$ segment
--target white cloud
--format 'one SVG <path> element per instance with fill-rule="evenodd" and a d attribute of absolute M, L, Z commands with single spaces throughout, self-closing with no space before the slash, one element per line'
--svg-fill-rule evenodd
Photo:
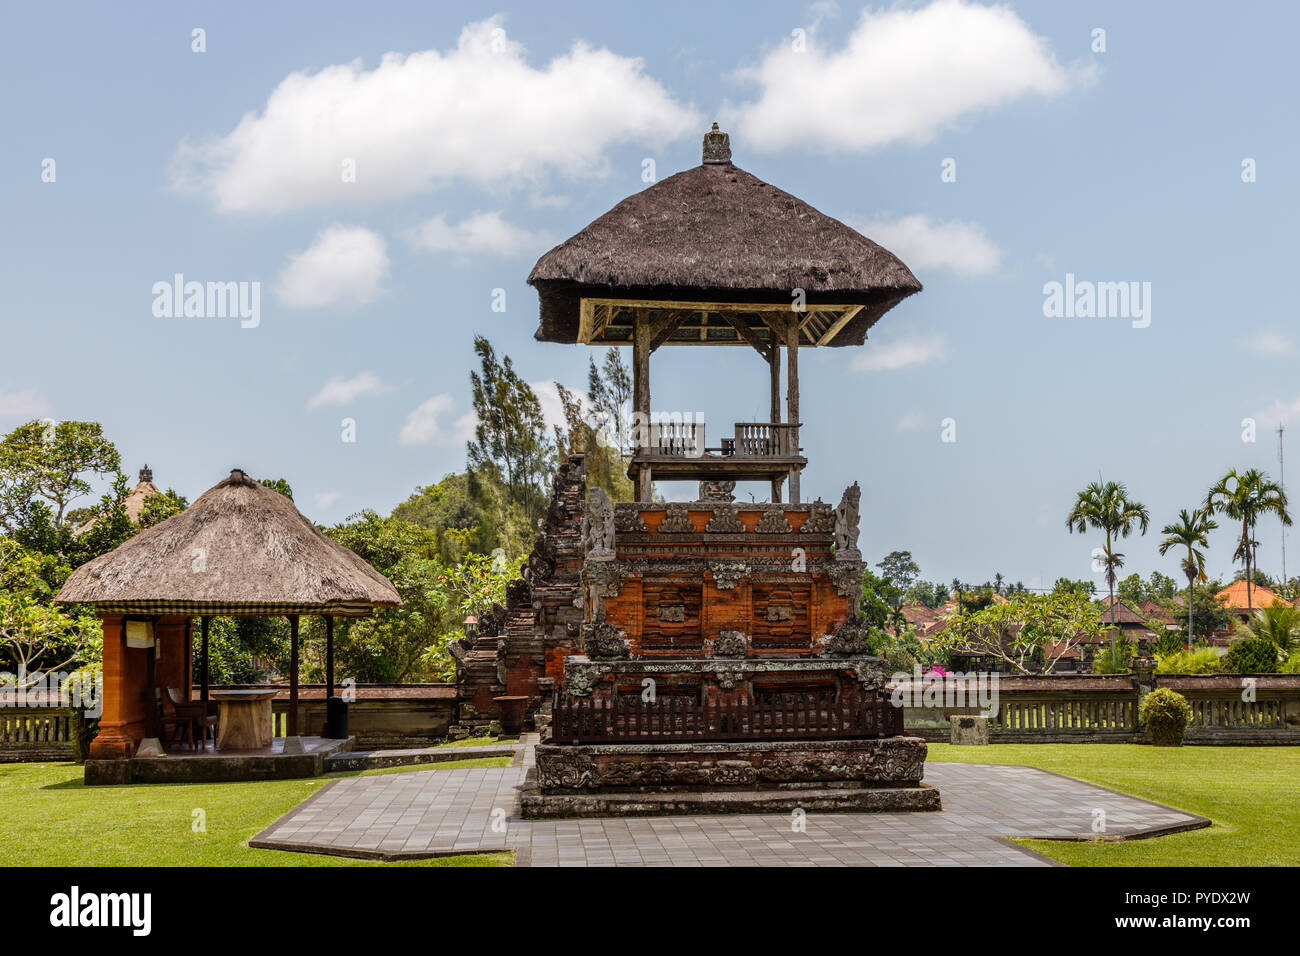
<path fill-rule="evenodd" d="M 850 368 L 855 371 L 875 372 L 896 370 L 924 364 L 943 358 L 946 354 L 945 338 L 940 332 L 910 336 L 874 345 L 869 341 L 863 350 L 853 358 Z"/>
<path fill-rule="evenodd" d="M 292 308 L 315 308 L 333 305 L 356 306 L 371 302 L 380 295 L 382 281 L 388 276 L 390 266 L 384 239 L 368 228 L 335 225 L 322 230 L 307 249 L 291 256 L 289 263 L 280 274 L 275 291 L 282 303 Z"/>
<path fill-rule="evenodd" d="M 567 423 L 559 393 L 554 379 L 528 383 L 538 399 L 548 432 L 553 432 L 553 428 L 557 425 L 567 430 Z M 585 391 L 574 389 L 568 390 L 580 399 L 584 409 L 590 409 L 590 401 Z"/>
<path fill-rule="evenodd" d="M 52 413 L 52 406 L 33 389 L 0 391 L 0 419 L 19 420 L 29 420 L 49 417 Z"/>
<path fill-rule="evenodd" d="M 317 510 L 327 510 L 344 498 L 343 493 L 338 491 L 323 491 L 315 494 L 313 499 L 314 505 Z"/>
<path fill-rule="evenodd" d="M 453 225 L 448 223 L 444 215 L 436 215 L 408 232 L 408 237 L 413 246 L 422 250 L 437 253 L 454 253 L 460 256 L 483 255 L 510 257 L 526 254 L 536 256 L 554 244 L 545 234 L 528 230 L 505 221 L 499 211 L 474 214 Z"/>
<path fill-rule="evenodd" d="M 1055 96 L 1089 79 L 1092 68 L 1068 69 L 1059 65 L 1045 42 L 1007 6 L 987 7 L 959 0 L 938 0 L 920 9 L 864 10 L 842 48 L 834 51 L 810 30 L 805 52 L 796 52 L 788 41 L 768 52 L 756 67 L 740 71 L 740 76 L 759 85 L 757 100 L 738 106 L 735 125 L 743 148 L 777 151 L 797 146 L 860 151 L 897 141 L 925 142 L 966 115 L 1030 95 Z"/>
<path fill-rule="evenodd" d="M 913 431 L 922 429 L 926 426 L 929 420 L 922 413 L 915 411 L 910 411 L 901 416 L 894 426 L 896 431 Z"/>
<path fill-rule="evenodd" d="M 1258 333 L 1246 340 L 1243 344 L 1247 350 L 1271 357 L 1284 357 L 1292 355 L 1295 350 L 1295 343 L 1291 338 L 1281 333 L 1271 330 L 1267 330 Z"/>
<path fill-rule="evenodd" d="M 989 275 L 998 269 L 1001 261 L 1001 251 L 979 224 L 957 220 L 937 221 L 925 214 L 914 214 L 895 219 L 879 216 L 867 219 L 848 218 L 845 222 L 897 255 L 914 271 L 921 272 L 931 269 L 943 269 L 965 276 Z"/>
<path fill-rule="evenodd" d="M 399 443 L 410 446 L 435 445 L 452 445 L 466 442 L 471 438 L 477 421 L 473 411 L 463 414 L 448 426 L 446 420 L 452 413 L 455 403 L 451 394 L 443 393 L 434 396 L 419 405 L 408 414 L 399 432 Z"/>
<path fill-rule="evenodd" d="M 1281 425 L 1300 423 L 1300 397 L 1288 402 L 1277 399 L 1266 409 L 1254 415 L 1258 427 L 1264 429 L 1271 429 Z"/>
<path fill-rule="evenodd" d="M 177 188 L 206 194 L 224 212 L 275 212 L 339 201 L 371 201 L 409 196 L 459 180 L 491 188 L 539 181 L 552 171 L 572 178 L 603 172 L 609 148 L 626 144 L 656 145 L 699 130 L 703 121 L 694 110 L 677 102 L 660 83 L 645 73 L 643 61 L 577 42 L 541 68 L 529 65 L 523 45 L 506 38 L 501 15 L 464 26 L 454 50 L 387 54 L 369 71 L 358 61 L 289 74 L 271 93 L 260 112 L 249 112 L 230 133 L 199 143 L 181 142 L 173 158 L 172 181 Z M 355 181 L 344 182 L 344 162 L 355 161 Z"/>
<path fill-rule="evenodd" d="M 373 397 L 393 390 L 393 386 L 386 384 L 370 371 L 364 371 L 351 378 L 333 377 L 315 394 L 309 399 L 307 405 L 309 409 L 332 405 L 343 405 L 364 397 Z"/>

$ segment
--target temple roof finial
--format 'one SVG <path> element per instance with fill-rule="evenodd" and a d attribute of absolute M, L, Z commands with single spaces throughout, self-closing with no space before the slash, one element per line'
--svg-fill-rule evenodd
<path fill-rule="evenodd" d="M 702 160 L 703 164 L 731 164 L 731 156 L 729 136 L 726 132 L 720 131 L 718 123 L 714 122 L 710 131 L 706 133 L 703 139 L 703 151 Z"/>

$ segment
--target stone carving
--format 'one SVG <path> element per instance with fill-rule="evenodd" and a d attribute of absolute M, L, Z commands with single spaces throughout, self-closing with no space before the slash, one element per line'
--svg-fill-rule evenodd
<path fill-rule="evenodd" d="M 847 599 L 849 620 L 855 620 L 859 618 L 862 593 L 863 569 L 860 563 L 844 561 L 831 564 L 827 572 L 837 592 Z"/>
<path fill-rule="evenodd" d="M 733 480 L 704 480 L 699 483 L 699 497 L 701 501 L 720 502 L 725 502 L 729 503 L 735 500 L 733 492 L 737 483 Z"/>
<path fill-rule="evenodd" d="M 846 489 L 839 505 L 835 510 L 834 539 L 836 561 L 861 561 L 861 555 L 858 549 L 860 486 L 855 482 Z"/>
<path fill-rule="evenodd" d="M 625 533 L 646 533 L 649 529 L 637 510 L 633 506 L 621 507 L 615 506 L 614 517 L 615 531 Z"/>
<path fill-rule="evenodd" d="M 590 657 L 601 659 L 622 659 L 628 657 L 628 645 L 624 638 L 624 633 L 612 624 L 601 622 L 601 623 L 583 625 L 583 646 Z"/>
<path fill-rule="evenodd" d="M 500 634 L 505 622 L 507 614 L 506 608 L 496 601 L 489 611 L 479 616 L 477 638 L 495 638 Z"/>
<path fill-rule="evenodd" d="M 869 653 L 868 629 L 859 623 L 852 621 L 847 621 L 839 626 L 832 635 L 827 636 L 824 640 L 824 654 L 840 656 L 859 655 Z"/>
<path fill-rule="evenodd" d="M 715 678 L 717 683 L 720 688 L 728 690 L 733 689 L 743 680 L 744 674 L 743 670 L 736 668 L 718 668 L 715 672 Z"/>
<path fill-rule="evenodd" d="M 658 527 L 659 533 L 694 533 L 696 528 L 689 518 L 686 505 L 682 503 L 669 503 L 666 507 L 666 516 Z"/>
<path fill-rule="evenodd" d="M 561 789 L 584 789 L 594 786 L 596 781 L 595 769 L 589 754 L 581 750 L 558 750 L 537 761 L 539 785 L 544 788 Z"/>
<path fill-rule="evenodd" d="M 566 660 L 564 683 L 566 692 L 575 697 L 585 697 L 590 696 L 600 678 L 600 670 L 587 663 L 570 663 Z"/>
<path fill-rule="evenodd" d="M 885 662 L 878 658 L 867 658 L 858 660 L 853 663 L 853 670 L 859 681 L 864 688 L 870 690 L 877 690 L 883 687 L 886 681 L 885 668 Z"/>
<path fill-rule="evenodd" d="M 727 507 L 716 507 L 712 517 L 705 527 L 705 531 L 709 533 L 742 533 L 746 530 L 744 524 L 740 520 L 735 509 Z"/>
<path fill-rule="evenodd" d="M 756 526 L 755 531 L 760 533 L 777 534 L 792 533 L 793 529 L 786 518 L 782 510 L 774 508 L 764 510 L 763 514 Z"/>
<path fill-rule="evenodd" d="M 582 526 L 583 541 L 588 561 L 609 561 L 615 558 L 615 525 L 614 508 L 604 490 L 598 487 L 592 487 L 588 493 L 588 500 L 584 512 Z"/>
<path fill-rule="evenodd" d="M 794 608 L 788 605 L 771 604 L 767 606 L 765 615 L 766 621 L 773 623 L 791 621 L 794 617 Z"/>
<path fill-rule="evenodd" d="M 741 760 L 718 760 L 709 776 L 713 779 L 709 782 L 719 785 L 753 785 L 756 781 L 756 772 L 754 767 L 749 761 Z"/>
<path fill-rule="evenodd" d="M 808 518 L 800 528 L 800 533 L 807 534 L 829 534 L 833 532 L 835 527 L 835 516 L 830 506 L 819 499 L 812 504 L 812 509 Z"/>
<path fill-rule="evenodd" d="M 711 563 L 709 568 L 718 589 L 723 590 L 734 589 L 749 570 L 746 565 L 735 563 Z"/>
<path fill-rule="evenodd" d="M 532 592 L 528 582 L 520 578 L 516 578 L 507 583 L 506 590 L 506 609 L 507 615 L 515 610 L 521 605 L 530 604 Z"/>
<path fill-rule="evenodd" d="M 735 630 L 722 630 L 714 641 L 713 652 L 715 657 L 736 658 L 742 658 L 747 655 L 748 645 L 744 634 Z"/>
<path fill-rule="evenodd" d="M 658 605 L 658 619 L 665 622 L 674 623 L 685 623 L 687 615 L 687 610 L 684 604 L 678 603 L 670 603 Z"/>
<path fill-rule="evenodd" d="M 582 577 L 585 584 L 593 589 L 597 597 L 610 598 L 617 596 L 628 573 L 628 568 L 620 562 L 608 561 L 583 564 Z"/>

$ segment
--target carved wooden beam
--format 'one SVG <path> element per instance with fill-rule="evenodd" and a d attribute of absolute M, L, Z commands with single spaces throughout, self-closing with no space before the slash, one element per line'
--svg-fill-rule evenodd
<path fill-rule="evenodd" d="M 719 313 L 721 318 L 736 331 L 740 338 L 750 345 L 766 359 L 770 356 L 768 344 L 762 341 L 753 330 L 749 328 L 742 317 L 731 313 Z"/>
<path fill-rule="evenodd" d="M 666 342 L 677 328 L 685 321 L 689 314 L 686 310 L 670 312 L 663 316 L 651 322 L 651 336 L 649 346 L 651 354 Z"/>

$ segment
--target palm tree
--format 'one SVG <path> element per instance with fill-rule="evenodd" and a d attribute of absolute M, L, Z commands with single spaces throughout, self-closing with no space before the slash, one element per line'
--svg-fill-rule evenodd
<path fill-rule="evenodd" d="M 1275 598 L 1271 605 L 1260 609 L 1247 626 L 1255 638 L 1269 641 L 1277 647 L 1287 659 L 1300 643 L 1300 610 Z"/>
<path fill-rule="evenodd" d="M 1159 553 L 1163 556 L 1174 547 L 1186 547 L 1187 554 L 1180 564 L 1188 580 L 1188 647 L 1193 645 L 1193 586 L 1196 581 L 1205 581 L 1205 552 L 1199 549 L 1208 547 L 1208 533 L 1218 527 L 1203 508 L 1190 513 L 1183 508 L 1177 522 L 1166 525 L 1160 532 L 1166 536 L 1159 546 Z"/>
<path fill-rule="evenodd" d="M 1252 587 L 1252 570 L 1255 565 L 1255 552 L 1258 543 L 1253 536 L 1255 525 L 1261 516 L 1271 513 L 1277 515 L 1284 527 L 1293 523 L 1288 511 L 1286 494 L 1282 486 L 1255 468 L 1240 472 L 1231 468 L 1226 475 L 1208 491 L 1205 503 L 1207 513 L 1223 512 L 1227 517 L 1241 522 L 1241 536 L 1233 558 L 1244 563 L 1246 575 L 1248 611 L 1253 611 Z"/>
<path fill-rule="evenodd" d="M 1118 654 L 1115 621 L 1115 596 L 1116 570 L 1123 566 L 1124 555 L 1112 550 L 1115 537 L 1128 537 L 1136 525 L 1140 534 L 1145 534 L 1149 524 L 1149 512 L 1145 506 L 1129 498 L 1126 486 L 1121 482 L 1104 482 L 1100 481 L 1091 483 L 1078 494 L 1073 508 L 1067 517 L 1067 529 L 1072 532 L 1085 533 L 1091 528 L 1105 532 L 1105 543 L 1102 558 L 1110 594 L 1112 656 Z"/>
<path fill-rule="evenodd" d="M 993 585 L 996 592 L 1000 595 L 1005 595 L 1005 579 L 1002 574 L 1000 572 L 995 573 Z"/>

